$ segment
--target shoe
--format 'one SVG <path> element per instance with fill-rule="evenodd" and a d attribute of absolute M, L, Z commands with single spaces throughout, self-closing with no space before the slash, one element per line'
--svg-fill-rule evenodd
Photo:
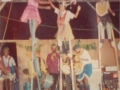
<path fill-rule="evenodd" d="M 114 49 L 115 45 L 114 41 L 111 41 L 111 44 Z"/>
<path fill-rule="evenodd" d="M 104 43 L 104 39 L 101 39 L 100 42 L 103 43 Z"/>
<path fill-rule="evenodd" d="M 99 43 L 99 48 L 102 48 L 103 44 L 104 43 Z"/>

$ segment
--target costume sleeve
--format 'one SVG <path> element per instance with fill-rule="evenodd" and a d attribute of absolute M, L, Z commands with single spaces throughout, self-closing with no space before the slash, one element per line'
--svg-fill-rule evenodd
<path fill-rule="evenodd" d="M 75 17 L 75 14 L 71 13 L 73 12 L 68 11 L 69 18 L 72 19 Z"/>
<path fill-rule="evenodd" d="M 59 9 L 57 8 L 55 8 L 55 13 L 58 14 L 59 14 Z"/>
<path fill-rule="evenodd" d="M 10 61 L 11 59 L 11 63 L 13 66 L 17 66 L 16 65 L 15 61 L 13 57 L 11 57 Z"/>

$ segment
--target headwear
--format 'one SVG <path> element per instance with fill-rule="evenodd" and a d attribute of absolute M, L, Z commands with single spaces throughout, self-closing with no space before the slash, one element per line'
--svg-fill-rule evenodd
<path fill-rule="evenodd" d="M 73 48 L 74 51 L 79 48 L 80 48 L 80 45 L 79 44 L 75 44 Z"/>
<path fill-rule="evenodd" d="M 3 51 L 8 50 L 8 51 L 11 50 L 7 47 L 6 46 L 3 50 Z"/>
<path fill-rule="evenodd" d="M 57 46 L 54 42 L 51 46 Z"/>
<path fill-rule="evenodd" d="M 66 7 L 73 4 L 76 4 L 76 0 L 56 0 L 60 3 L 58 4 L 61 4 Z"/>

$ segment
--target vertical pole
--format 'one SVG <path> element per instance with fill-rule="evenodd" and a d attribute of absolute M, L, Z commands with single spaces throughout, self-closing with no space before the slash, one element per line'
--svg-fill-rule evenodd
<path fill-rule="evenodd" d="M 101 63 L 101 53 L 100 49 L 101 51 L 101 47 L 100 43 L 101 45 L 100 40 L 100 27 L 98 23 L 98 43 L 99 53 L 98 51 L 99 55 L 99 66 L 100 70 L 101 82 L 100 88 L 102 89 L 102 71 L 101 68 L 102 70 Z"/>
<path fill-rule="evenodd" d="M 60 79 L 59 86 L 59 90 L 62 90 L 62 69 L 61 71 L 62 63 L 62 58 L 60 54 L 60 62 L 59 60 L 60 64 L 59 65 L 60 69 L 59 67 L 60 72 L 60 76 L 59 81 Z M 58 40 L 58 45 L 60 48 L 60 53 L 61 55 L 62 47 L 62 41 L 60 40 Z"/>
<path fill-rule="evenodd" d="M 118 77 L 118 81 L 120 85 L 120 81 L 119 68 L 119 64 L 118 60 L 117 47 L 115 42 L 115 38 L 112 26 L 111 24 L 111 29 L 113 41 L 111 41 L 111 43 L 114 49 L 115 53 L 115 58 L 117 66 Z M 113 42 L 113 43 L 112 44 L 112 42 Z"/>
<path fill-rule="evenodd" d="M 36 54 L 35 54 L 35 46 L 37 44 L 37 42 L 35 37 L 35 31 L 36 31 L 35 29 L 36 29 L 36 21 L 34 19 L 30 20 L 30 33 L 31 33 L 31 37 L 32 37 L 32 63 L 35 68 L 37 74 L 37 84 L 38 84 L 38 90 L 41 90 L 41 88 L 40 89 L 39 72 L 37 68 L 37 64 L 36 64 L 37 62 L 36 61 L 37 58 L 36 58 Z M 33 75 L 31 76 L 31 90 L 33 90 Z M 33 70 L 33 69 L 32 69 Z M 33 72 L 33 71 L 32 72 Z"/>
<path fill-rule="evenodd" d="M 75 83 L 74 76 L 75 76 L 74 73 L 73 66 L 73 62 L 72 57 L 70 61 L 71 68 L 71 72 L 72 84 L 72 90 L 75 90 L 75 84 L 74 81 Z M 69 40 L 69 44 L 70 52 L 71 58 L 72 56 L 72 47 L 71 40 Z"/>

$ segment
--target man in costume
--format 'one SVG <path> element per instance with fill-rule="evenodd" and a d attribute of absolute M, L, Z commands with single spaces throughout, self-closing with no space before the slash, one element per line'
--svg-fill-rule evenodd
<path fill-rule="evenodd" d="M 28 71 L 30 76 L 30 79 L 32 75 L 34 77 L 34 82 L 33 83 L 35 83 L 33 84 L 33 90 L 35 90 L 38 89 L 37 77 L 36 77 L 37 75 L 36 75 L 36 69 L 35 69 L 35 65 L 36 65 L 37 69 L 40 72 L 38 73 L 39 77 L 44 73 L 46 74 L 47 73 L 46 66 L 45 66 L 45 63 L 43 59 L 41 59 L 41 57 L 40 57 L 40 51 L 38 51 L 36 50 L 35 54 L 36 54 L 36 61 L 34 62 L 34 66 L 32 62 L 32 60 L 29 60 L 29 62 L 28 62 Z M 44 88 L 41 88 L 42 90 L 44 90 Z M 36 62 L 36 64 L 35 63 Z M 36 65 L 37 64 L 37 65 Z"/>
<path fill-rule="evenodd" d="M 46 61 L 46 62 L 48 69 L 48 73 L 53 76 L 54 80 L 53 85 L 52 84 L 51 90 L 56 90 L 56 84 L 58 83 L 59 69 L 59 63 L 60 55 L 58 51 L 57 53 L 57 45 L 53 43 L 51 46 L 52 53 L 48 54 Z"/>
<path fill-rule="evenodd" d="M 100 39 L 101 37 L 100 43 L 101 41 L 100 47 L 102 47 L 103 42 L 104 44 L 105 35 L 105 31 L 104 31 L 106 28 L 108 38 L 111 43 L 112 43 L 113 39 L 112 41 L 112 31 L 113 29 L 111 20 L 109 15 L 109 11 L 112 15 L 113 16 L 115 16 L 115 14 L 112 10 L 108 1 L 104 0 L 100 0 L 100 1 L 96 3 L 96 8 L 97 18 L 98 28 L 100 32 Z"/>
<path fill-rule="evenodd" d="M 75 57 L 76 55 L 78 59 L 76 59 L 78 63 L 78 60 L 80 64 L 73 67 L 76 69 L 76 68 L 80 69 L 80 72 L 78 76 L 77 74 L 77 82 L 78 80 L 80 87 L 79 85 L 80 90 L 84 90 L 85 87 L 85 90 L 90 90 L 90 88 L 88 80 L 90 77 L 92 73 L 92 69 L 91 58 L 88 52 L 85 50 L 79 47 L 81 46 L 79 44 L 75 44 L 77 45 L 74 45 L 73 49 L 75 52 Z"/>
<path fill-rule="evenodd" d="M 13 57 L 9 55 L 10 51 L 8 47 L 5 47 L 3 51 L 4 55 L 3 57 L 2 57 L 5 68 L 9 68 L 10 72 L 9 74 L 4 76 L 4 78 L 5 86 L 6 90 L 12 90 L 12 82 L 18 74 L 17 67 L 15 61 Z"/>

